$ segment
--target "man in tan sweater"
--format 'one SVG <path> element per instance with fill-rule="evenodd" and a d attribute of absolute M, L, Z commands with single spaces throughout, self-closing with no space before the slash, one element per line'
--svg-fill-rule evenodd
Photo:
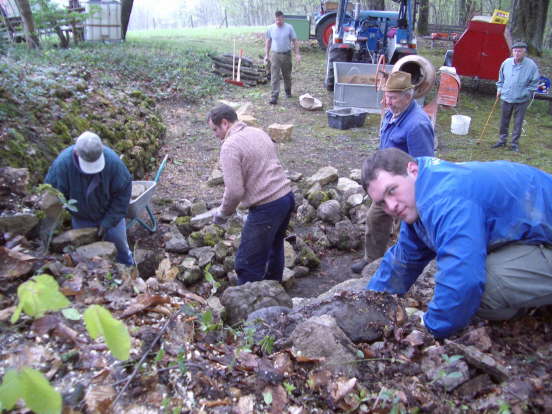
<path fill-rule="evenodd" d="M 225 187 L 222 203 L 214 217 L 215 224 L 224 224 L 239 205 L 250 210 L 241 235 L 241 242 L 236 255 L 235 268 L 240 284 L 264 280 L 274 280 L 281 281 L 284 267 L 284 237 L 295 203 L 291 187 L 278 158 L 276 145 L 265 132 L 257 128 L 250 127 L 238 120 L 236 112 L 229 105 L 218 105 L 208 113 L 209 126 L 221 141 L 220 164 L 223 172 Z"/>

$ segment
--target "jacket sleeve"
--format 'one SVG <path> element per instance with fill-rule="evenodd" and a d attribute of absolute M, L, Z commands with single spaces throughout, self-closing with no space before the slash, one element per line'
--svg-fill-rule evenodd
<path fill-rule="evenodd" d="M 443 338 L 449 336 L 467 325 L 479 307 L 484 290 L 486 275 L 487 238 L 486 234 L 484 213 L 480 206 L 470 200 L 462 199 L 456 199 L 451 204 L 450 200 L 437 203 L 431 208 L 429 213 L 423 220 L 432 223 L 432 237 L 436 247 L 437 272 L 435 276 L 435 286 L 434 295 L 428 306 L 428 310 L 424 316 L 424 323 L 428 330 L 437 338 Z"/>
<path fill-rule="evenodd" d="M 413 157 L 430 156 L 430 157 L 434 156 L 434 149 L 435 145 L 434 138 L 434 130 L 429 120 L 426 122 L 418 122 L 410 128 L 408 130 L 406 140 L 409 155 Z"/>
<path fill-rule="evenodd" d="M 61 165 L 62 160 L 58 157 L 54 161 L 50 167 L 44 180 L 45 184 L 49 184 L 61 192 L 67 200 L 69 197 L 69 188 L 66 176 L 67 175 L 63 173 L 63 169 Z"/>
<path fill-rule="evenodd" d="M 540 74 L 537 66 L 534 64 L 528 80 L 528 88 L 530 93 L 533 94 L 537 89 L 538 83 L 539 77 L 540 79 Z"/>
<path fill-rule="evenodd" d="M 402 294 L 406 293 L 429 262 L 435 255 L 418 237 L 412 226 L 405 223 L 402 223 L 398 242 L 386 252 L 378 269 L 365 288 L 369 290 L 381 291 L 396 294 Z"/>
<path fill-rule="evenodd" d="M 496 81 L 497 91 L 501 91 L 504 83 L 504 72 L 505 62 L 503 62 L 500 67 L 499 72 L 499 77 L 497 83 Z"/>
<path fill-rule="evenodd" d="M 220 207 L 220 211 L 223 215 L 228 216 L 234 213 L 245 193 L 245 187 L 239 151 L 231 146 L 229 145 L 223 145 L 221 149 L 220 164 L 223 173 L 225 188 L 222 203 Z"/>
<path fill-rule="evenodd" d="M 126 217 L 131 196 L 132 190 L 132 178 L 124 163 L 117 158 L 117 166 L 113 169 L 112 183 L 110 189 L 110 202 L 109 207 L 101 222 L 101 226 L 107 229 L 111 228 L 118 224 L 120 220 Z"/>

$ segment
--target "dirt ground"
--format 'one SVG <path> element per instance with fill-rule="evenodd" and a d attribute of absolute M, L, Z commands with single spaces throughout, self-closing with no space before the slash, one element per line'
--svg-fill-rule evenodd
<path fill-rule="evenodd" d="M 349 176 L 351 169 L 360 168 L 362 161 L 378 144 L 378 134 L 379 114 L 369 114 L 363 127 L 349 130 L 332 129 L 328 125 L 326 110 L 333 107 L 333 94 L 327 92 L 322 83 L 324 68 L 313 63 L 321 57 L 313 51 L 309 49 L 302 51 L 303 61 L 293 70 L 293 98 L 286 98 L 282 90 L 277 106 L 268 104 L 270 96 L 270 84 L 254 88 L 226 87 L 219 99 L 242 103 L 251 102 L 251 114 L 257 119 L 259 126 L 266 130 L 271 123 L 294 124 L 293 137 L 290 142 L 279 144 L 280 159 L 288 171 L 302 173 L 304 178 L 312 175 L 320 168 L 330 165 L 336 167 L 340 176 Z M 192 105 L 179 102 L 172 102 L 163 106 L 161 110 L 167 129 L 167 137 L 159 154 L 169 154 L 170 158 L 162 177 L 157 195 L 158 200 L 203 199 L 215 206 L 222 197 L 223 186 L 211 187 L 207 185 L 209 175 L 218 162 L 220 144 L 209 129 L 205 119 L 208 110 L 217 103 L 217 97 L 211 102 L 204 102 L 199 105 Z M 293 296 L 307 297 L 316 296 L 342 281 L 358 276 L 350 271 L 351 262 L 363 256 L 360 252 L 338 253 L 330 251 L 323 255 L 320 271 L 298 281 L 289 293 Z M 307 111 L 300 106 L 298 96 L 307 92 L 321 100 L 325 106 L 320 111 Z"/>

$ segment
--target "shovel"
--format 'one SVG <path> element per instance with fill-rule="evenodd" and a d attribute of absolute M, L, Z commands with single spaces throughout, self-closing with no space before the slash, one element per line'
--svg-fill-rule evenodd
<path fill-rule="evenodd" d="M 245 86 L 243 82 L 241 82 L 241 75 L 240 71 L 241 67 L 241 62 L 243 54 L 243 49 L 240 49 L 238 62 L 237 67 L 237 74 L 236 76 L 234 72 L 235 52 L 235 44 L 234 42 L 233 59 L 233 68 L 232 79 L 225 79 L 225 82 L 228 83 L 239 86 Z"/>

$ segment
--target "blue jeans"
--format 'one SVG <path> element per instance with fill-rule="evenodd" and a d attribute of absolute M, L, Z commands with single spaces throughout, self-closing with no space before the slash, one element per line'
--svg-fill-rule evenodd
<path fill-rule="evenodd" d="M 126 230 L 126 223 L 124 217 L 117 225 L 107 230 L 104 236 L 104 240 L 114 243 L 117 249 L 117 254 L 116 261 L 129 266 L 135 265 L 134 260 L 128 244 Z M 72 225 L 73 229 L 76 229 L 90 227 L 99 227 L 101 223 L 82 219 L 72 216 Z"/>
<path fill-rule="evenodd" d="M 248 216 L 241 235 L 241 242 L 236 255 L 235 268 L 240 285 L 249 282 L 265 280 L 272 280 L 281 281 L 285 262 L 284 257 L 284 243 L 285 233 L 289 223 L 290 217 L 295 205 L 293 193 L 291 192 L 281 198 L 262 205 L 250 208 Z"/>

